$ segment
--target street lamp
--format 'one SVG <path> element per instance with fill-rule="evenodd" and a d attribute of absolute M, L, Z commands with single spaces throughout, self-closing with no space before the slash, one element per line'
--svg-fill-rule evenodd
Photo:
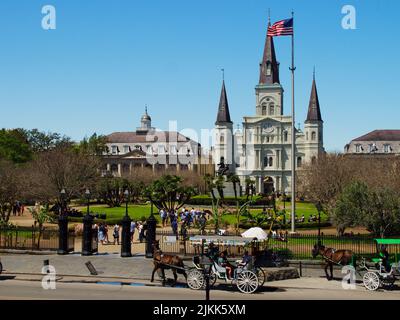
<path fill-rule="evenodd" d="M 87 214 L 88 216 L 90 211 L 89 210 L 90 202 L 91 194 L 89 189 L 87 188 L 85 192 L 85 197 L 87 200 Z"/>
<path fill-rule="evenodd" d="M 146 230 L 146 247 L 145 254 L 146 258 L 153 258 L 153 250 L 154 252 L 153 243 L 155 242 L 156 238 L 156 233 L 157 221 L 155 217 L 154 218 L 153 206 L 153 202 L 151 199 L 151 212 L 150 216 L 147 220 L 146 225 L 147 229 Z"/>
<path fill-rule="evenodd" d="M 68 215 L 65 211 L 66 193 L 65 189 L 63 188 L 60 192 L 60 214 L 58 219 L 59 231 L 59 247 L 57 251 L 58 254 L 63 255 L 68 253 Z"/>
<path fill-rule="evenodd" d="M 130 230 L 131 220 L 128 214 L 128 206 L 130 195 L 129 191 L 127 188 L 124 193 L 124 195 L 126 206 L 126 210 L 125 215 L 122 220 L 122 238 L 121 253 L 121 257 L 130 257 L 132 256 L 131 251 L 131 237 Z"/>
<path fill-rule="evenodd" d="M 89 189 L 86 189 L 85 193 L 85 197 L 87 201 L 87 214 L 84 216 L 83 221 L 83 231 L 82 252 L 82 256 L 87 256 L 92 255 L 93 251 L 93 218 L 90 214 L 90 202 L 91 194 Z"/>
<path fill-rule="evenodd" d="M 318 201 L 315 206 L 316 206 L 316 208 L 318 212 L 318 244 L 321 244 L 321 229 L 320 225 L 321 221 L 321 215 L 320 215 L 322 210 L 322 206 L 320 202 L 321 201 Z"/>

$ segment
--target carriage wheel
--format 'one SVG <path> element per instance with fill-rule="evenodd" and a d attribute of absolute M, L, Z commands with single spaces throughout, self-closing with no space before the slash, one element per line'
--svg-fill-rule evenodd
<path fill-rule="evenodd" d="M 213 272 L 211 272 L 209 278 L 209 284 L 210 286 L 214 286 L 216 282 L 217 278 L 217 275 Z"/>
<path fill-rule="evenodd" d="M 266 276 L 264 271 L 259 267 L 256 267 L 255 272 L 258 278 L 258 286 L 261 287 L 263 286 L 266 280 Z"/>
<path fill-rule="evenodd" d="M 371 291 L 375 291 L 379 288 L 380 282 L 379 277 L 376 272 L 372 272 L 368 271 L 370 272 L 366 272 L 363 277 L 363 283 L 366 289 L 370 290 Z"/>
<path fill-rule="evenodd" d="M 189 271 L 187 277 L 187 283 L 189 287 L 190 288 L 194 290 L 198 290 L 202 289 L 205 285 L 205 281 L 203 273 L 199 270 L 197 269 L 193 269 Z"/>
<path fill-rule="evenodd" d="M 382 279 L 381 282 L 383 286 L 390 289 L 392 288 L 394 284 L 396 279 L 395 278 L 394 276 L 389 276 L 387 277 Z"/>
<path fill-rule="evenodd" d="M 248 294 L 253 293 L 258 289 L 259 281 L 258 277 L 257 276 L 254 272 L 247 270 L 245 270 L 237 274 L 237 279 L 236 284 L 238 289 L 243 293 L 244 293 Z"/>

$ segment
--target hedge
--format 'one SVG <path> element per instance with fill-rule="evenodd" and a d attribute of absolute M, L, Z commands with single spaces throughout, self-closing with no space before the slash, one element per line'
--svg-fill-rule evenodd
<path fill-rule="evenodd" d="M 188 206 L 193 205 L 211 206 L 212 204 L 212 197 L 211 197 L 207 195 L 201 195 L 199 196 L 195 196 L 193 197 L 186 203 Z M 254 200 L 253 205 L 261 205 L 268 204 L 262 198 L 261 196 L 254 196 L 253 199 Z M 224 199 L 224 203 L 234 206 L 236 205 L 236 199 L 233 197 L 225 197 Z M 249 201 L 246 196 L 242 196 L 237 198 L 238 202 L 239 200 L 239 205 L 242 205 Z"/>

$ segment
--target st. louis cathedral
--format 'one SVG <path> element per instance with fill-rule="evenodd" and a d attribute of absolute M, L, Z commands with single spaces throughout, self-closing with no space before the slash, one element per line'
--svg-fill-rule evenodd
<path fill-rule="evenodd" d="M 225 83 L 223 81 L 215 129 L 215 142 L 213 152 L 214 162 L 217 169 L 222 157 L 225 164 L 229 165 L 229 171 L 239 176 L 243 188 L 246 178 L 250 178 L 255 182 L 257 193 L 268 194 L 272 192 L 285 193 L 289 194 L 291 189 L 291 134 L 292 115 L 284 115 L 283 100 L 284 91 L 279 78 L 279 63 L 276 58 L 273 38 L 267 35 L 265 43 L 262 61 L 260 65 L 260 74 L 258 83 L 255 88 L 256 103 L 255 114 L 250 116 L 243 116 L 242 129 L 233 133 L 233 124 L 230 115 Z M 324 152 L 323 141 L 323 123 L 314 75 L 312 85 L 307 117 L 304 123 L 304 131 L 299 128 L 295 129 L 295 155 L 296 170 L 301 169 L 304 163 L 313 161 Z"/>

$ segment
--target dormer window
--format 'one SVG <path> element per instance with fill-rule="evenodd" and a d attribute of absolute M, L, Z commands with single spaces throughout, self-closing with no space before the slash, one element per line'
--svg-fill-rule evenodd
<path fill-rule="evenodd" d="M 385 144 L 384 147 L 384 152 L 387 153 L 391 153 L 392 152 L 392 148 L 390 144 Z"/>
<path fill-rule="evenodd" d="M 111 145 L 111 150 L 113 155 L 119 154 L 118 153 L 118 146 L 114 145 L 112 147 Z"/>
<path fill-rule="evenodd" d="M 124 153 L 129 153 L 130 151 L 130 146 L 126 145 L 123 147 Z"/>
<path fill-rule="evenodd" d="M 360 144 L 356 144 L 358 145 L 355 145 L 356 151 L 356 153 L 358 153 L 362 152 L 362 146 Z"/>

